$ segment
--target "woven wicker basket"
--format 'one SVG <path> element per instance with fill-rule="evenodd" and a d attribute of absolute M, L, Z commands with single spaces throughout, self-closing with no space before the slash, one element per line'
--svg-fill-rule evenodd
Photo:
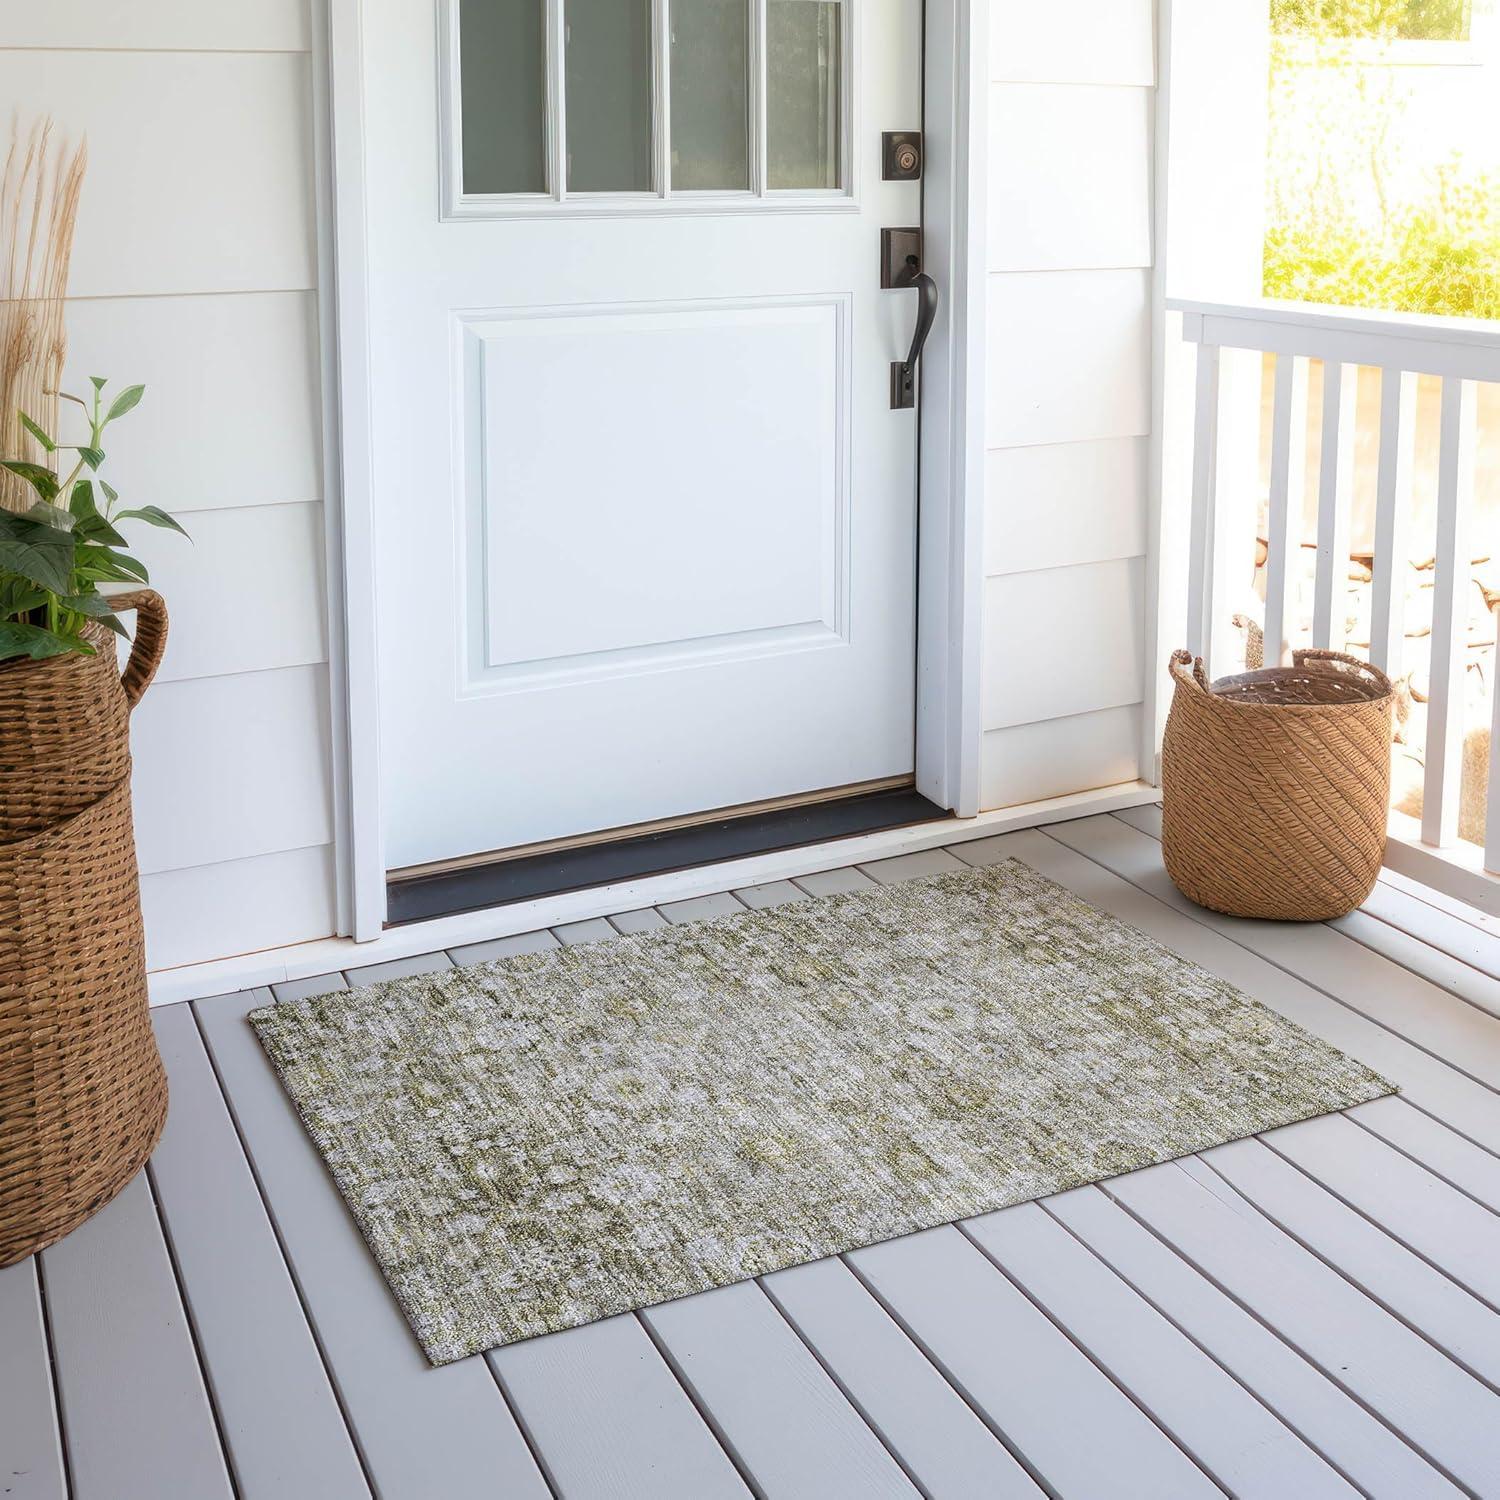
<path fill-rule="evenodd" d="M 136 642 L 123 679 L 116 668 L 113 637 L 101 629 L 90 635 L 98 653 L 0 666 L 0 1268 L 55 1242 L 102 1207 L 131 1180 L 154 1148 L 166 1116 L 166 1079 L 148 1017 L 144 948 L 130 801 L 128 715 L 152 679 L 166 640 L 166 613 L 159 595 L 145 589 L 116 599 L 116 608 L 137 610 Z"/>
<path fill-rule="evenodd" d="M 1392 685 L 1382 672 L 1352 657 L 1325 651 L 1297 651 L 1291 668 L 1273 668 L 1207 682 L 1202 663 L 1178 650 L 1169 664 L 1176 685 L 1163 743 L 1163 852 L 1168 873 L 1181 891 L 1200 906 L 1242 917 L 1313 921 L 1346 914 L 1368 897 L 1382 865 L 1389 803 Z"/>

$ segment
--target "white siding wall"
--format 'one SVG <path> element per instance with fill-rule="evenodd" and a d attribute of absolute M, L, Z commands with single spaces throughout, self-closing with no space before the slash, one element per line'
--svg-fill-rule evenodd
<path fill-rule="evenodd" d="M 134 718 L 136 815 L 150 964 L 155 969 L 329 934 L 334 926 L 309 17 L 307 0 L 261 0 L 238 6 L 191 0 L 48 0 L 47 5 L 7 6 L 0 34 L 0 96 L 23 117 L 49 110 L 68 133 L 88 132 L 90 157 L 70 289 L 70 389 L 95 373 L 148 385 L 146 402 L 111 434 L 111 471 L 124 495 L 180 513 L 195 545 L 152 531 L 140 545 L 174 621 L 165 666 Z"/>
<path fill-rule="evenodd" d="M 1151 383 L 1151 180 L 1155 50 L 1153 0 L 1084 0 L 1050 7 L 1027 0 L 990 0 L 986 568 L 982 806 L 993 808 L 1135 778 L 1145 671 L 1146 474 Z"/>

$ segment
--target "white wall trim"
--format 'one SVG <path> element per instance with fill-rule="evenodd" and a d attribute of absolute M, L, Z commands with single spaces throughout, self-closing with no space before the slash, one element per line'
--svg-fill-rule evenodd
<path fill-rule="evenodd" d="M 1159 754 L 1167 707 L 1163 662 L 1172 648 L 1175 619 L 1162 587 L 1167 511 L 1162 502 L 1167 478 L 1166 431 L 1168 398 L 1166 304 L 1168 257 L 1168 170 L 1170 141 L 1172 0 L 1157 0 L 1154 17 L 1156 70 L 1152 120 L 1152 159 L 1151 386 L 1147 477 L 1145 674 L 1139 763 L 1141 778 L 1156 785 L 1160 782 Z"/>
<path fill-rule="evenodd" d="M 338 933 L 352 931 L 353 907 L 349 862 L 337 856 L 350 841 L 349 756 L 346 629 L 343 604 L 345 575 L 342 514 L 342 476 L 339 409 L 340 401 L 331 95 L 329 0 L 310 0 L 312 119 L 314 167 L 320 413 L 322 434 L 322 489 L 324 545 L 324 574 L 334 858 L 334 912 Z"/>
<path fill-rule="evenodd" d="M 937 277 L 944 303 L 922 362 L 916 746 L 917 781 L 923 794 L 967 817 L 978 811 L 981 732 L 980 655 L 982 647 L 984 463 L 984 168 L 988 0 L 928 0 L 926 16 L 924 226 L 927 265 Z M 337 854 L 341 886 L 349 890 L 349 931 L 372 952 L 384 952 L 385 888 L 384 824 L 379 761 L 379 666 L 371 432 L 366 192 L 361 0 L 327 0 L 332 232 L 336 270 L 338 430 L 327 435 L 341 462 L 341 515 L 341 575 L 331 608 L 342 616 L 329 644 L 342 640 L 343 701 L 334 704 L 348 745 L 347 767 L 336 767 L 335 798 L 347 809 Z"/>
<path fill-rule="evenodd" d="M 347 765 L 335 768 L 334 801 L 344 806 L 344 835 L 335 851 L 339 884 L 349 892 L 348 930 L 360 942 L 378 938 L 386 916 L 384 836 L 379 759 L 379 682 L 369 357 L 366 179 L 360 0 L 328 0 L 327 67 L 332 226 L 335 266 L 336 346 L 334 351 L 337 430 L 325 436 L 339 456 L 340 503 L 328 505 L 340 528 L 338 547 L 329 550 L 342 564 L 330 594 L 330 610 L 341 618 L 330 633 L 330 659 L 342 647 L 341 671 L 329 675 L 342 680 L 343 700 L 334 702 L 334 715 L 348 746 Z"/>
<path fill-rule="evenodd" d="M 967 818 L 979 812 L 983 738 L 981 676 L 984 580 L 987 162 L 989 0 L 927 0 L 925 24 L 923 216 L 925 269 L 935 275 L 943 301 L 922 362 L 919 485 L 916 778 L 920 793 Z"/>
<path fill-rule="evenodd" d="M 836 840 L 520 902 L 389 929 L 370 942 L 331 938 L 155 972 L 149 976 L 151 1005 L 163 1005 L 375 963 L 798 876 L 1156 802 L 1160 792 L 1142 782 L 1134 781 L 984 813 L 969 819 L 952 819 Z"/>

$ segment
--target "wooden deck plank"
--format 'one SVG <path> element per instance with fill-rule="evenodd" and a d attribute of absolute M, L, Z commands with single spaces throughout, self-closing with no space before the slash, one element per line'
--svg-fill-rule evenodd
<path fill-rule="evenodd" d="M 198 1002 L 196 1008 L 212 1056 L 369 1473 L 382 1500 L 462 1500 L 466 1497 L 545 1497 L 550 1493 L 486 1363 L 478 1357 L 435 1369 L 429 1366 L 244 1016 L 269 998 L 266 990 Z"/>
<path fill-rule="evenodd" d="M 1142 888 L 1429 1053 L 1491 1088 L 1500 1087 L 1500 1021 L 1322 923 L 1264 923 L 1229 917 L 1195 906 L 1174 887 L 1161 862 L 1160 846 L 1148 836 L 1107 815 L 1056 827 L 1049 834 L 1061 843 L 1124 873 Z M 1500 1108 L 1492 1112 L 1500 1124 Z"/>
<path fill-rule="evenodd" d="M 653 908 L 643 908 L 610 915 L 608 920 L 621 933 L 627 935 L 659 929 L 668 925 L 667 921 Z"/>
<path fill-rule="evenodd" d="M 807 899 L 804 893 L 788 879 L 760 885 L 734 889 L 733 895 L 751 909 L 769 909 L 791 902 Z"/>
<path fill-rule="evenodd" d="M 356 988 L 402 978 L 414 977 L 451 968 L 454 962 L 445 952 L 439 951 L 355 967 L 344 971 L 350 986 Z"/>
<path fill-rule="evenodd" d="M 1400 1097 L 1374 1101 L 1346 1113 L 1346 1117 L 1373 1133 L 1450 1184 L 1496 1212 L 1500 1212 L 1500 1160 Z"/>
<path fill-rule="evenodd" d="M 962 871 L 967 867 L 945 848 L 934 848 L 863 863 L 857 867 L 877 883 L 883 885 L 895 884 L 906 880 Z"/>
<path fill-rule="evenodd" d="M 757 1284 L 746 1282 L 653 1307 L 639 1316 L 741 1470 L 767 1500 L 879 1500 L 885 1496 L 911 1500 L 917 1492 L 893 1458 Z"/>
<path fill-rule="evenodd" d="M 636 1317 L 628 1314 L 493 1350 L 487 1356 L 559 1494 L 584 1500 L 714 1500 L 718 1497 L 745 1497 L 749 1490 Z"/>
<path fill-rule="evenodd" d="M 1000 1500 L 1037 1500 L 1044 1492 L 840 1259 L 834 1257 L 765 1276 L 761 1285 L 873 1429 L 879 1433 L 923 1490 L 933 1496 L 983 1496 Z"/>
<path fill-rule="evenodd" d="M 1084 1187 L 1044 1200 L 1041 1206 L 1101 1257 L 1134 1289 L 1271 1409 L 1329 1463 L 1369 1495 L 1388 1500 L 1451 1500 L 1460 1492 L 1406 1443 L 1281 1338 L 1097 1187 Z"/>
<path fill-rule="evenodd" d="M 53 1379 L 35 1258 L 31 1257 L 0 1270 L 0 1494 L 11 1500 L 65 1500 L 68 1492 L 53 1386 Z"/>
<path fill-rule="evenodd" d="M 1351 1122 L 1334 1117 L 1276 1131 L 1266 1137 L 1266 1144 L 1392 1237 L 1493 1308 L 1500 1307 L 1500 1218 Z"/>
<path fill-rule="evenodd" d="M 448 956 L 456 966 L 464 966 L 553 949 L 560 946 L 558 940 L 548 929 L 529 932 L 462 946 L 448 950 Z"/>
<path fill-rule="evenodd" d="M 1108 1194 L 1153 1229 L 1202 1272 L 1309 1358 L 1328 1376 L 1389 1423 L 1436 1466 L 1476 1494 L 1500 1493 L 1500 1399 L 1447 1357 L 1250 1208 L 1211 1192 L 1175 1164 L 1164 1164 L 1109 1181 Z"/>
<path fill-rule="evenodd" d="M 276 983 L 271 986 L 276 1001 L 292 1001 L 324 994 L 347 991 L 350 987 L 342 972 L 334 972 Z"/>
<path fill-rule="evenodd" d="M 859 1250 L 846 1257 L 858 1275 L 1020 1460 L 1053 1492 L 1072 1496 L 1110 1495 L 1111 1500 L 1151 1500 L 1221 1494 L 1217 1485 L 1124 1393 L 954 1227 L 936 1229 Z"/>
<path fill-rule="evenodd" d="M 1391 883 L 1389 872 L 1379 882 L 1359 910 L 1326 924 L 1491 1014 L 1500 1017 L 1500 937 L 1409 894 Z M 1111 815 L 1160 842 L 1162 834 L 1162 811 L 1158 804 L 1117 811 Z"/>
<path fill-rule="evenodd" d="M 299 1493 L 324 1497 L 367 1497 L 371 1493 L 188 1005 L 156 1009 L 152 1016 L 171 1086 L 171 1106 L 164 1134 L 151 1163 L 151 1175 L 242 1500 Z"/>
<path fill-rule="evenodd" d="M 1500 980 L 1362 911 L 1356 911 L 1327 924 L 1350 938 L 1419 975 L 1490 1015 L 1500 1017 Z"/>
<path fill-rule="evenodd" d="M 1363 906 L 1366 913 L 1496 980 L 1500 980 L 1500 936 L 1478 923 L 1466 921 L 1383 880 Z"/>
<path fill-rule="evenodd" d="M 1161 868 L 1159 846 L 1117 821 L 1112 822 L 1123 844 L 1111 834 L 1107 843 L 1088 841 L 1088 856 L 1050 836 L 1032 832 L 1004 835 L 968 846 L 964 857 L 976 861 L 1017 856 L 1086 899 L 1224 979 L 1391 1079 L 1418 1105 L 1485 1147 L 1500 1150 L 1500 1117 L 1493 1092 L 1424 1051 L 1244 947 L 1208 919 L 1212 914 L 1173 903 L 1162 886 L 1177 894 Z"/>
<path fill-rule="evenodd" d="M 1258 1141 L 1242 1141 L 1216 1150 L 1203 1157 L 1234 1189 L 1268 1219 L 1409 1326 L 1417 1330 L 1482 1381 L 1500 1389 L 1500 1316 Z"/>
<path fill-rule="evenodd" d="M 1101 1366 L 1230 1494 L 1245 1497 L 1354 1497 L 1359 1493 L 1278 1418 L 1133 1290 L 1055 1219 L 1033 1202 L 966 1222 L 963 1230 Z"/>
<path fill-rule="evenodd" d="M 741 915 L 748 909 L 727 892 L 721 892 L 660 905 L 657 910 L 668 922 L 677 925 L 700 920 L 708 920 L 724 916 Z"/>
<path fill-rule="evenodd" d="M 604 918 L 594 918 L 558 926 L 552 929 L 553 934 L 563 946 L 572 946 L 610 939 L 619 936 L 619 931 Z"/>
<path fill-rule="evenodd" d="M 852 866 L 845 866 L 794 877 L 793 884 L 810 896 L 830 895 L 869 888 L 876 884 L 871 878 Z"/>
<path fill-rule="evenodd" d="M 160 1500 L 164 1496 L 191 1496 L 195 1500 L 228 1500 L 233 1493 L 217 1428 L 147 1178 L 142 1172 L 96 1216 L 41 1254 L 67 1457 L 75 1500 Z"/>

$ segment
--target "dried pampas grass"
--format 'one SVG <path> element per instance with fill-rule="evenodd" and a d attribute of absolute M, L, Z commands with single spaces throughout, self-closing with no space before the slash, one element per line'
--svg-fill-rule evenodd
<path fill-rule="evenodd" d="M 12 139 L 0 185 L 0 255 L 4 256 L 4 279 L 0 286 L 0 456 L 44 462 L 47 456 L 19 423 L 22 410 L 49 433 L 57 433 L 60 385 L 66 350 L 64 304 L 77 213 L 86 164 L 86 144 L 53 143 L 53 121 L 43 118 L 23 132 L 19 120 L 12 120 Z M 35 498 L 32 490 L 16 477 L 0 471 L 0 505 L 13 510 L 26 510 Z"/>

